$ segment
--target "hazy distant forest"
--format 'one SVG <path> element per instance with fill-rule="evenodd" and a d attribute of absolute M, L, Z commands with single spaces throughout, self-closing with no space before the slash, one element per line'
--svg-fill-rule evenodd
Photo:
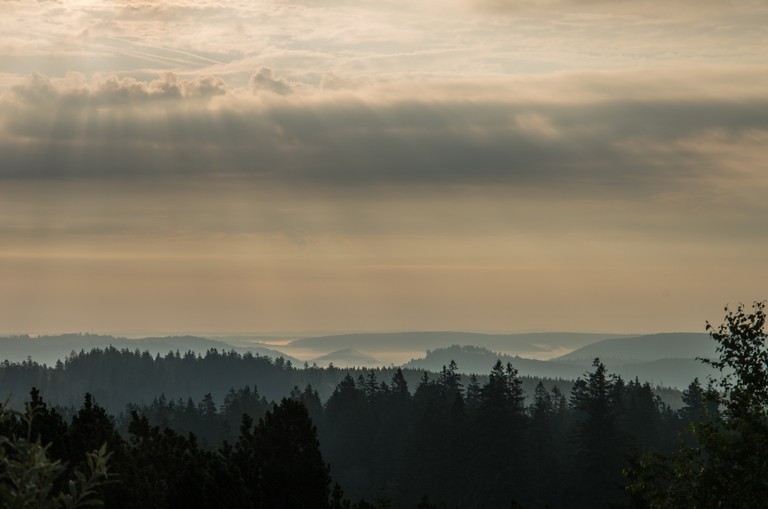
<path fill-rule="evenodd" d="M 596 508 L 763 507 L 768 497 L 768 353 L 766 346 L 764 303 L 755 303 L 751 309 L 727 310 L 723 324 L 710 329 L 719 357 L 706 361 L 721 372 L 720 378 L 708 381 L 693 380 L 683 394 L 684 406 L 676 411 L 664 404 L 648 382 L 618 378 L 599 360 L 577 381 L 521 379 L 513 365 L 497 362 L 485 376 L 462 377 L 453 362 L 437 373 L 385 369 L 365 371 L 315 367 L 297 368 L 280 359 L 211 351 L 205 356 L 170 354 L 163 357 L 117 349 L 97 350 L 74 355 L 50 368 L 30 362 L 1 364 L 0 385 L 4 394 L 28 394 L 25 410 L 5 406 L 0 417 L 0 499 L 4 507 L 77 507 L 96 504 L 111 508 L 406 508 L 421 509 Z M 78 406 L 48 404 L 70 400 L 76 395 Z M 326 401 L 317 389 L 332 384 Z M 223 381 L 243 380 L 239 386 L 222 387 Z M 82 394 L 85 381 L 99 389 Z"/>

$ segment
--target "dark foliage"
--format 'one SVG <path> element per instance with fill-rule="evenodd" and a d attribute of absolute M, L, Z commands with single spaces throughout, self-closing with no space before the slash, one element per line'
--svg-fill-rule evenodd
<path fill-rule="evenodd" d="M 727 309 L 724 321 L 718 328 L 706 325 L 717 345 L 718 359 L 704 361 L 720 370 L 722 377 L 704 390 L 696 379 L 683 394 L 687 406 L 682 416 L 687 425 L 687 431 L 674 453 L 669 455 L 652 454 L 641 457 L 627 470 L 632 481 L 630 488 L 635 506 L 643 508 L 753 508 L 764 507 L 768 496 L 768 368 L 768 337 L 765 331 L 766 315 L 764 302 L 756 302 L 750 312 L 741 304 L 735 312 Z"/>
<path fill-rule="evenodd" d="M 23 365 L 20 371 L 44 373 L 34 380 L 78 379 L 89 373 L 103 382 L 104 394 L 132 393 L 125 380 L 135 380 L 141 395 L 150 390 L 147 378 L 173 390 L 174 398 L 161 394 L 127 406 L 113 419 L 89 393 L 79 409 L 51 409 L 34 389 L 30 401 L 40 409 L 35 431 L 44 443 L 51 443 L 50 452 L 74 468 L 81 463 L 85 452 L 105 443 L 112 454 L 113 471 L 120 482 L 104 487 L 102 497 L 109 508 L 192 508 L 199 507 L 356 509 L 415 508 L 599 508 L 641 503 L 646 495 L 637 490 L 628 495 L 622 471 L 647 472 L 652 463 L 660 476 L 674 473 L 667 464 L 648 460 L 672 452 L 679 436 L 691 441 L 691 426 L 711 433 L 723 426 L 712 399 L 717 392 L 694 381 L 685 393 L 685 407 L 677 413 L 662 403 L 649 384 L 610 375 L 600 360 L 564 392 L 561 383 L 536 383 L 528 391 L 513 365 L 497 362 L 486 376 L 461 377 L 454 362 L 432 376 L 423 372 L 418 380 L 406 370 L 349 370 L 311 368 L 297 370 L 285 363 L 252 356 L 211 352 L 205 357 L 170 355 L 163 358 L 110 350 L 73 356 L 56 369 Z M 219 374 L 230 373 L 226 379 L 281 380 L 269 390 L 284 392 L 279 404 L 271 403 L 255 384 L 223 388 Z M 325 405 L 316 386 L 308 383 L 277 389 L 290 380 L 303 379 L 325 384 L 338 379 Z M 755 409 L 755 401 L 741 401 L 725 409 L 731 421 Z M 725 388 L 733 393 L 743 381 L 738 378 Z M 744 452 L 739 443 L 728 443 L 734 454 Z M 13 432 L 14 422 L 5 422 L 3 433 Z M 15 365 L 6 365 L 3 377 L 15 372 Z M 692 464 L 701 464 L 700 456 L 688 455 Z M 723 448 L 721 461 L 734 461 Z"/>

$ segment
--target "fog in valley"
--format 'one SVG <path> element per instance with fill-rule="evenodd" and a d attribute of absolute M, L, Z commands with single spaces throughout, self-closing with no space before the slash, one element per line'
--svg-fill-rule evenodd
<path fill-rule="evenodd" d="M 760 508 L 768 497 L 768 354 L 765 329 L 768 167 L 768 7 L 763 0 L 648 0 L 641 2 L 557 0 L 4 0 L 0 2 L 0 507 L 144 509 L 329 509 Z"/>

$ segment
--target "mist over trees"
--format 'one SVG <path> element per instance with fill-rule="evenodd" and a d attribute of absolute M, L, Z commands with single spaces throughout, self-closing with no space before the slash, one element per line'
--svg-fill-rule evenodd
<path fill-rule="evenodd" d="M 620 471 L 622 454 L 635 450 L 670 450 L 687 414 L 673 412 L 655 395 L 650 385 L 608 376 L 600 362 L 568 392 L 538 382 L 528 400 L 515 368 L 497 361 L 482 384 L 476 376 L 465 380 L 452 362 L 438 374 L 423 373 L 413 388 L 399 368 L 386 380 L 375 369 L 357 375 L 345 374 L 325 403 L 313 386 L 294 387 L 278 405 L 264 397 L 255 386 L 230 389 L 218 404 L 209 393 L 199 399 L 169 399 L 162 395 L 143 405 L 129 404 L 112 418 L 88 393 L 78 411 L 49 408 L 36 389 L 32 392 L 30 406 L 42 409 L 36 424 L 43 442 L 57 444 L 50 453 L 76 466 L 85 452 L 105 442 L 113 453 L 113 472 L 131 486 L 147 485 L 130 495 L 121 484 L 104 488 L 109 507 L 189 507 L 225 495 L 218 491 L 223 486 L 235 507 L 273 507 L 258 501 L 280 496 L 253 489 L 265 473 L 248 473 L 246 467 L 259 459 L 271 465 L 284 464 L 293 452 L 280 452 L 285 443 L 299 440 L 290 434 L 305 426 L 301 440 L 313 443 L 307 425 L 284 425 L 275 418 L 302 415 L 317 427 L 316 463 L 331 465 L 326 474 L 343 488 L 343 498 L 376 507 L 414 507 L 423 500 L 460 508 L 507 507 L 512 501 L 525 507 L 574 507 L 573 500 L 581 500 L 580 507 L 595 507 L 595 500 L 622 500 L 624 493 Z M 286 465 L 291 487 L 299 486 L 310 477 Z M 581 463 L 606 461 L 606 467 L 586 475 Z M 613 433 L 607 441 L 601 412 L 609 409 Z M 159 490 L 167 491 L 150 505 L 146 498 Z M 190 482 L 195 490 L 176 494 Z M 122 505 L 135 498 L 136 505 Z"/>
<path fill-rule="evenodd" d="M 294 386 L 303 387 L 310 385 L 317 390 L 322 400 L 327 400 L 348 372 L 354 377 L 367 376 L 371 370 L 364 368 L 339 368 L 331 366 L 324 368 L 306 364 L 301 368 L 282 357 L 273 358 L 245 352 L 209 350 L 204 354 L 169 352 L 163 355 L 140 351 L 107 347 L 74 353 L 52 366 L 41 365 L 32 360 L 15 363 L 6 361 L 0 363 L 0 398 L 11 397 L 11 407 L 20 407 L 22 398 L 34 385 L 46 396 L 47 401 L 60 406 L 79 406 L 83 394 L 88 392 L 111 412 L 120 412 L 128 403 L 143 404 L 163 395 L 168 399 L 201 399 L 208 393 L 219 405 L 232 388 L 256 387 L 268 400 L 277 400 L 289 394 Z M 411 388 L 415 388 L 424 371 L 415 369 L 402 369 L 403 376 Z M 548 387 L 556 385 L 562 390 L 569 391 L 573 381 L 564 379 L 543 379 Z M 377 377 L 382 380 L 391 379 L 397 368 L 373 368 Z M 526 393 L 531 394 L 540 378 L 521 377 Z M 461 374 L 462 383 L 468 383 L 470 375 Z M 482 383 L 488 375 L 478 375 Z"/>
<path fill-rule="evenodd" d="M 529 392 L 514 366 L 497 361 L 484 378 L 460 376 L 457 364 L 451 361 L 437 373 L 423 373 L 413 382 L 402 369 L 343 372 L 326 401 L 311 384 L 293 386 L 279 402 L 262 394 L 256 384 L 229 389 L 220 401 L 208 393 L 199 398 L 169 398 L 162 394 L 145 403 L 131 403 L 111 414 L 87 393 L 77 409 L 49 406 L 38 389 L 31 390 L 27 407 L 32 424 L 5 409 L 0 424 L 2 461 L 18 457 L 13 446 L 21 436 L 41 445 L 45 457 L 61 461 L 61 472 L 49 490 L 58 494 L 72 478 L 83 480 L 95 451 L 108 451 L 109 483 L 95 482 L 92 494 L 110 507 L 200 507 L 376 509 L 395 508 L 587 508 L 760 507 L 768 494 L 764 481 L 768 473 L 768 379 L 764 305 L 758 302 L 750 313 L 742 307 L 727 313 L 724 324 L 711 330 L 719 358 L 706 361 L 723 373 L 717 382 L 704 383 L 694 378 L 683 394 L 684 407 L 673 411 L 646 381 L 622 379 L 598 359 L 566 390 L 538 381 Z M 117 364 L 144 359 L 141 353 L 103 351 L 74 361 L 79 368 L 106 358 Z M 31 363 L 4 367 L 37 374 L 42 381 L 62 367 L 43 369 Z M 243 356 L 213 354 L 219 369 L 237 370 Z M 178 366 L 184 356 L 148 357 L 159 365 Z M 0 474 L 0 493 L 7 493 L 12 474 L 7 467 Z M 274 373 L 294 372 L 290 365 L 264 361 Z M 334 370 L 312 368 L 301 371 L 322 373 Z"/>

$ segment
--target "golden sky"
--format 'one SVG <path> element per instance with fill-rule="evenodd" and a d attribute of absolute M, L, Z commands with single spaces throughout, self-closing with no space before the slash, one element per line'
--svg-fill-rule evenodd
<path fill-rule="evenodd" d="M 49 1 L 0 0 L 0 333 L 87 331 L 217 332 L 415 330 L 651 332 L 702 329 L 706 319 L 717 321 L 723 305 L 765 298 L 768 207 L 768 8 L 763 1 L 392 0 L 388 1 L 182 0 Z"/>

